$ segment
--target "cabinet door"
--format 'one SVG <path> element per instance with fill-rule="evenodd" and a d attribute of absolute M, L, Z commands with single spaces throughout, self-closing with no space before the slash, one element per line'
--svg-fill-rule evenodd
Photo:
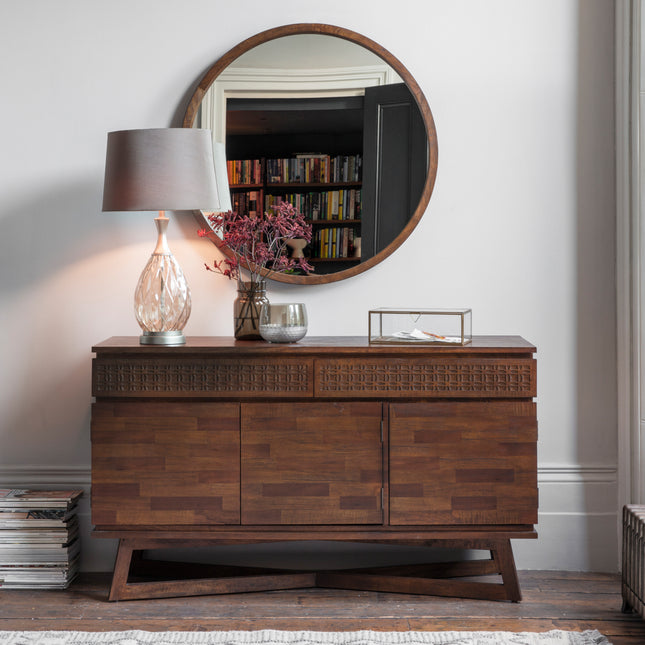
<path fill-rule="evenodd" d="M 250 403 L 242 405 L 241 437 L 242 441 L 242 524 L 370 524 L 382 522 L 382 469 L 383 457 L 381 435 L 382 404 L 370 402 L 324 403 L 303 402 L 299 403 Z"/>
<path fill-rule="evenodd" d="M 92 406 L 92 519 L 96 526 L 201 525 L 228 523 L 239 524 L 239 404 L 213 403 L 131 402 L 116 403 L 98 402 Z"/>
<path fill-rule="evenodd" d="M 530 402 L 486 402 L 400 403 L 390 404 L 390 523 L 394 525 L 515 524 L 533 524 L 537 522 L 537 428 L 535 404 Z"/>

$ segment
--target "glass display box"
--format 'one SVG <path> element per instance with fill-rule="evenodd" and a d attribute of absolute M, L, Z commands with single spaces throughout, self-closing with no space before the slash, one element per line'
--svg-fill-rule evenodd
<path fill-rule="evenodd" d="M 368 331 L 370 344 L 402 344 L 467 345 L 472 341 L 472 311 L 468 308 L 446 309 L 379 308 L 369 311 Z"/>

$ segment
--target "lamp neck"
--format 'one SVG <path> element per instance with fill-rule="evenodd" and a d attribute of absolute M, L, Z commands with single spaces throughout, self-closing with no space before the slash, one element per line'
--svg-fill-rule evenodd
<path fill-rule="evenodd" d="M 158 234 L 157 244 L 155 250 L 153 251 L 153 255 L 165 255 L 169 256 L 173 254 L 170 251 L 166 237 L 166 232 L 169 221 L 164 211 L 159 211 L 158 217 L 154 219 Z"/>

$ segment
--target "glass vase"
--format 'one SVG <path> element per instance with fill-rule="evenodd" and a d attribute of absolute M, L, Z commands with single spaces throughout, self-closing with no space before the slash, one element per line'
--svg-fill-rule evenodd
<path fill-rule="evenodd" d="M 234 302 L 234 335 L 237 340 L 249 340 L 262 339 L 259 330 L 260 312 L 263 304 L 268 303 L 266 292 L 266 284 L 264 280 L 238 283 L 237 297 Z"/>
<path fill-rule="evenodd" d="M 306 308 L 303 303 L 267 303 L 262 307 L 260 315 L 260 334 L 265 341 L 276 343 L 290 343 L 297 342 L 305 336 L 307 331 L 307 319 Z"/>

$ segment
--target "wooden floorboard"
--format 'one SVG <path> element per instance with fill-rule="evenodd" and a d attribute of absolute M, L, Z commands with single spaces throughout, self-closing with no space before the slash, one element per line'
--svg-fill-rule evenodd
<path fill-rule="evenodd" d="M 104 631 L 137 629 L 155 631 L 251 630 L 265 629 L 343 631 L 366 629 L 385 631 L 421 630 L 426 631 L 546 631 L 552 629 L 577 630 L 598 629 L 615 645 L 645 645 L 645 623 L 638 615 L 621 613 L 620 577 L 612 574 L 561 572 L 526 572 L 518 572 L 524 600 L 518 603 L 455 599 L 412 595 L 318 589 L 310 589 L 185 598 L 107 602 L 110 576 L 102 574 L 85 574 L 64 591 L 0 590 L 0 630 L 59 630 Z"/>

